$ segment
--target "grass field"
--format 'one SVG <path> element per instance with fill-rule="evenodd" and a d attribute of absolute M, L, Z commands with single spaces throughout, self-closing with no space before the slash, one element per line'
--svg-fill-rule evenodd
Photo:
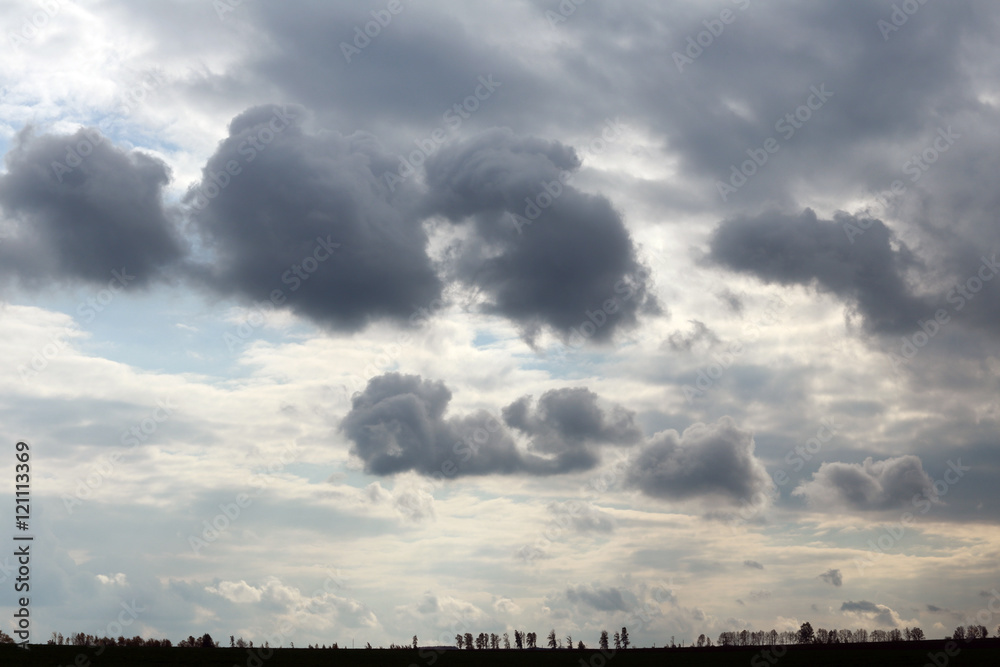
<path fill-rule="evenodd" d="M 378 649 L 330 650 L 281 648 L 273 650 L 271 655 L 245 649 L 155 648 L 107 648 L 99 657 L 95 648 L 46 645 L 32 646 L 28 651 L 6 646 L 0 647 L 0 666 L 77 667 L 103 666 L 154 667 L 172 665 L 262 667 L 339 665 L 365 667 L 446 667 L 504 665 L 535 667 L 613 667 L 675 665 L 701 667 L 748 665 L 752 667 L 840 666 L 871 665 L 881 667 L 921 667 L 928 664 L 937 667 L 1000 667 L 1000 640 L 990 639 L 968 644 L 961 642 L 953 643 L 950 657 L 945 651 L 947 641 L 939 640 L 889 645 L 790 646 L 782 657 L 764 656 L 760 647 L 693 649 L 632 649 L 604 654 L 596 650 L 490 650 Z"/>

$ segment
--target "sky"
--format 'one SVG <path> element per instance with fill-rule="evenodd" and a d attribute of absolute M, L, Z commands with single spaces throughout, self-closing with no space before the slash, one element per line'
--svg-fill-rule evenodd
<path fill-rule="evenodd" d="M 528 0 L 470 3 L 441 0 L 352 2 L 0 0 L 0 422 L 5 443 L 2 518 L 14 537 L 14 443 L 30 445 L 32 642 L 58 632 L 171 638 L 233 635 L 274 644 L 449 644 L 456 633 L 532 631 L 595 645 L 601 630 L 626 627 L 635 646 L 660 646 L 734 630 L 921 627 L 929 638 L 949 636 L 957 625 L 1000 625 L 1000 435 L 1000 194 L 1000 9 L 990 0 L 833 2 Z M 0 557 L 0 626 L 10 633 L 17 604 L 13 556 Z"/>

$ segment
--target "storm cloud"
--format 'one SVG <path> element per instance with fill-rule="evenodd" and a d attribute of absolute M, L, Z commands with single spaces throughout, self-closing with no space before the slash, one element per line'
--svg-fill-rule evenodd
<path fill-rule="evenodd" d="M 629 466 L 627 476 L 629 484 L 650 496 L 668 500 L 685 500 L 700 497 L 713 497 L 733 505 L 769 492 L 771 481 L 764 466 L 754 455 L 755 444 L 751 432 L 738 428 L 732 418 L 724 417 L 714 424 L 697 423 L 689 427 L 681 434 L 674 430 L 663 431 L 650 438 Z"/>
<path fill-rule="evenodd" d="M 546 326 L 568 339 L 584 322 L 591 328 L 581 335 L 597 341 L 607 340 L 619 329 L 633 327 L 642 312 L 659 313 L 658 303 L 649 291 L 649 272 L 638 260 L 637 250 L 620 215 L 606 197 L 581 192 L 569 182 L 581 163 L 574 150 L 557 142 L 515 136 L 509 129 L 491 130 L 440 150 L 427 161 L 428 211 L 443 215 L 457 224 L 469 222 L 475 232 L 454 245 L 452 273 L 456 279 L 481 291 L 485 299 L 483 309 L 516 321 L 529 342 Z"/>
<path fill-rule="evenodd" d="M 341 422 L 340 429 L 354 444 L 351 451 L 363 461 L 367 472 L 379 475 L 389 475 L 410 470 L 437 478 L 471 475 L 523 473 L 530 475 L 550 475 L 594 468 L 600 461 L 599 445 L 631 442 L 641 437 L 630 412 L 619 406 L 597 407 L 598 397 L 585 389 L 556 390 L 543 396 L 538 411 L 528 409 L 528 396 L 503 409 L 504 421 L 531 436 L 527 451 L 520 450 L 503 424 L 486 410 L 462 416 L 445 416 L 452 393 L 441 381 L 425 380 L 418 376 L 388 373 L 370 380 L 365 390 L 353 398 L 351 409 Z"/>
<path fill-rule="evenodd" d="M 930 303 L 914 295 L 906 279 L 906 270 L 920 266 L 917 257 L 879 220 L 839 213 L 831 220 L 819 220 L 813 210 L 806 208 L 799 216 L 772 212 L 752 217 L 736 217 L 722 222 L 713 232 L 709 242 L 711 259 L 728 269 L 753 275 L 766 283 L 812 286 L 835 295 L 862 316 L 866 329 L 878 333 L 892 333 L 911 330 L 934 309 Z"/>
<path fill-rule="evenodd" d="M 186 194 L 193 218 L 214 258 L 203 270 L 205 283 L 219 292 L 253 300 L 268 300 L 277 289 L 294 311 L 335 328 L 355 331 L 377 317 L 403 320 L 440 297 L 441 285 L 426 252 L 428 240 L 419 219 L 394 202 L 379 177 L 393 162 L 371 135 L 360 133 L 344 136 L 334 132 L 311 133 L 303 127 L 304 109 L 266 105 L 248 109 L 230 122 L 229 133 L 206 164 L 202 181 Z"/>
<path fill-rule="evenodd" d="M 916 496 L 926 500 L 937 499 L 933 489 L 933 482 L 924 470 L 920 459 L 912 454 L 875 461 L 870 456 L 859 464 L 836 462 L 824 462 L 813 476 L 794 490 L 793 494 L 805 497 L 811 506 L 821 510 L 848 509 L 864 511 L 888 510 L 908 506 Z"/>
<path fill-rule="evenodd" d="M 16 135 L 12 149 L 5 155 L 6 173 L 0 175 L 0 205 L 8 225 L 0 250 L 0 275 L 18 280 L 22 284 L 36 288 L 52 282 L 79 281 L 92 284 L 107 284 L 113 277 L 112 270 L 121 273 L 125 284 L 144 285 L 185 254 L 185 245 L 163 203 L 163 190 L 170 180 L 170 169 L 160 160 L 138 150 L 127 151 L 114 146 L 95 128 L 81 129 L 71 135 L 35 134 L 30 125 Z"/>

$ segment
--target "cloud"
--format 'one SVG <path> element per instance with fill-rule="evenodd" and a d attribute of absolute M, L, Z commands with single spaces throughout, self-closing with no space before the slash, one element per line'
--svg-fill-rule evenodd
<path fill-rule="evenodd" d="M 626 590 L 624 594 L 620 589 L 613 587 L 604 588 L 582 585 L 575 587 L 571 587 L 566 590 L 566 597 L 571 603 L 588 606 L 599 611 L 626 611 L 630 608 L 626 601 L 626 597 L 633 598 L 635 597 Z"/>
<path fill-rule="evenodd" d="M 932 304 L 912 294 L 905 278 L 906 270 L 920 266 L 919 262 L 904 244 L 879 220 L 837 213 L 832 220 L 819 220 L 813 210 L 806 208 L 799 216 L 770 212 L 754 217 L 737 217 L 722 222 L 713 232 L 709 243 L 711 260 L 733 271 L 752 274 L 764 282 L 785 285 L 812 285 L 823 291 L 834 294 L 863 316 L 866 329 L 879 333 L 905 332 L 913 329 L 917 321 L 933 311 Z M 864 232 L 850 239 L 844 229 L 851 226 Z"/>
<path fill-rule="evenodd" d="M 170 213 L 163 207 L 163 190 L 170 180 L 170 170 L 163 162 L 140 151 L 126 151 L 115 147 L 94 128 L 82 129 L 71 135 L 35 135 L 30 125 L 15 136 L 14 144 L 5 157 L 7 173 L 0 175 L 0 206 L 9 227 L 0 247 L 0 277 L 14 278 L 24 285 L 36 288 L 54 282 L 78 281 L 107 285 L 117 270 L 130 277 L 123 281 L 129 286 L 146 285 L 187 252 Z"/>
<path fill-rule="evenodd" d="M 751 499 L 758 493 L 768 494 L 772 484 L 765 468 L 754 454 L 755 444 L 751 433 L 738 428 L 732 418 L 724 417 L 714 424 L 695 423 L 680 434 L 673 430 L 662 431 L 649 439 L 629 466 L 627 473 L 628 483 L 649 496 L 672 500 L 684 500 L 699 497 L 712 496 L 732 504 Z"/>
<path fill-rule="evenodd" d="M 301 107 L 266 105 L 248 109 L 231 121 L 228 134 L 204 167 L 202 180 L 188 191 L 184 201 L 191 206 L 190 214 L 212 256 L 211 263 L 198 268 L 203 282 L 217 292 L 255 301 L 266 300 L 278 289 L 292 310 L 340 330 L 356 330 L 377 317 L 402 321 L 439 298 L 442 286 L 426 253 L 428 239 L 419 218 L 391 198 L 379 175 L 394 162 L 371 135 L 362 132 L 346 136 L 333 132 L 310 133 L 303 127 L 305 112 Z"/>
<path fill-rule="evenodd" d="M 834 462 L 824 462 L 813 476 L 794 490 L 793 494 L 805 497 L 811 507 L 825 510 L 846 509 L 873 511 L 900 508 L 910 503 L 915 495 L 937 500 L 933 490 L 933 482 L 923 469 L 920 459 L 913 455 L 906 455 L 875 462 L 870 456 L 861 464 Z"/>
<path fill-rule="evenodd" d="M 517 322 L 527 340 L 532 340 L 546 326 L 567 340 L 582 325 L 590 320 L 595 330 L 580 335 L 599 341 L 608 340 L 616 331 L 634 326 L 640 313 L 660 311 L 649 290 L 648 272 L 638 261 L 636 248 L 619 214 L 605 197 L 583 193 L 567 183 L 567 176 L 582 164 L 573 149 L 554 141 L 517 137 L 510 130 L 497 128 L 442 149 L 426 161 L 429 212 L 440 214 L 457 224 L 471 224 L 473 233 L 450 249 L 455 261 L 449 269 L 456 279 L 479 290 L 485 300 L 483 309 Z"/>
<path fill-rule="evenodd" d="M 685 335 L 679 330 L 672 333 L 668 338 L 666 344 L 675 351 L 690 351 L 698 342 L 705 342 L 708 348 L 720 342 L 719 337 L 708 327 L 703 322 L 696 320 L 691 320 L 692 328 L 692 332 Z"/>
<path fill-rule="evenodd" d="M 744 560 L 743 565 L 750 568 L 755 569 L 763 570 L 764 566 L 760 563 L 756 561 L 752 560 Z"/>
<path fill-rule="evenodd" d="M 232 602 L 239 604 L 260 602 L 266 589 L 260 589 L 250 586 L 244 579 L 237 582 L 223 581 L 214 587 L 206 587 L 205 591 L 217 594 Z"/>
<path fill-rule="evenodd" d="M 635 413 L 617 404 L 602 405 L 597 394 L 583 387 L 549 390 L 539 398 L 536 406 L 532 407 L 531 396 L 524 396 L 502 409 L 502 416 L 507 425 L 529 437 L 532 451 L 555 457 L 565 465 L 576 460 L 578 466 L 589 468 L 596 464 L 599 459 L 598 447 L 602 445 L 629 445 L 641 440 L 642 434 L 635 422 Z"/>
<path fill-rule="evenodd" d="M 867 601 L 859 601 L 857 602 L 849 601 L 843 603 L 840 610 L 851 615 L 863 617 L 874 621 L 877 625 L 882 626 L 897 627 L 901 625 L 901 620 L 898 614 L 888 606 L 874 603 Z"/>
<path fill-rule="evenodd" d="M 445 419 L 444 414 L 453 395 L 441 381 L 424 380 L 418 376 L 388 373 L 370 380 L 365 390 L 352 399 L 352 408 L 342 421 L 339 428 L 355 443 L 351 451 L 363 461 L 367 472 L 379 475 L 388 475 L 411 470 L 427 475 L 451 476 L 517 472 L 523 468 L 523 463 L 514 443 L 494 417 L 484 412 L 459 418 Z"/>
<path fill-rule="evenodd" d="M 820 578 L 836 587 L 842 586 L 843 581 L 842 572 L 838 569 L 831 569 L 826 572 L 819 575 Z"/>
<path fill-rule="evenodd" d="M 444 417 L 452 394 L 441 381 L 424 380 L 419 376 L 388 373 L 370 380 L 365 390 L 352 399 L 352 407 L 339 427 L 354 443 L 351 452 L 363 461 L 367 473 L 388 475 L 411 470 L 434 477 L 523 473 L 535 475 L 549 475 L 593 468 L 600 460 L 599 445 L 622 444 L 636 440 L 642 435 L 633 422 L 634 414 L 613 403 L 602 408 L 598 396 L 583 388 L 550 391 L 543 395 L 536 409 L 530 408 L 530 397 L 523 397 L 503 410 L 504 421 L 530 436 L 529 451 L 521 452 L 502 423 L 486 411 L 455 417 Z"/>

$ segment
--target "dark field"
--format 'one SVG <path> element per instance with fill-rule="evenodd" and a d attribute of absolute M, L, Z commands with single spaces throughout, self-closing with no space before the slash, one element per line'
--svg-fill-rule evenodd
<path fill-rule="evenodd" d="M 632 649 L 604 654 L 596 650 L 497 650 L 371 649 L 276 649 L 263 661 L 258 650 L 222 648 L 214 649 L 186 648 L 107 648 L 102 655 L 96 657 L 96 649 L 70 646 L 38 645 L 27 651 L 0 646 L 0 667 L 38 666 L 95 667 L 106 665 L 134 667 L 170 665 L 261 667 L 327 665 L 405 667 L 510 665 L 548 667 L 687 665 L 707 667 L 737 665 L 794 667 L 799 666 L 838 666 L 871 665 L 882 667 L 964 666 L 1000 667 L 1000 640 L 988 639 L 969 644 L 958 642 L 951 645 L 952 657 L 945 654 L 946 640 L 915 642 L 896 645 L 790 646 L 782 657 L 764 656 L 760 647 L 693 649 Z"/>

